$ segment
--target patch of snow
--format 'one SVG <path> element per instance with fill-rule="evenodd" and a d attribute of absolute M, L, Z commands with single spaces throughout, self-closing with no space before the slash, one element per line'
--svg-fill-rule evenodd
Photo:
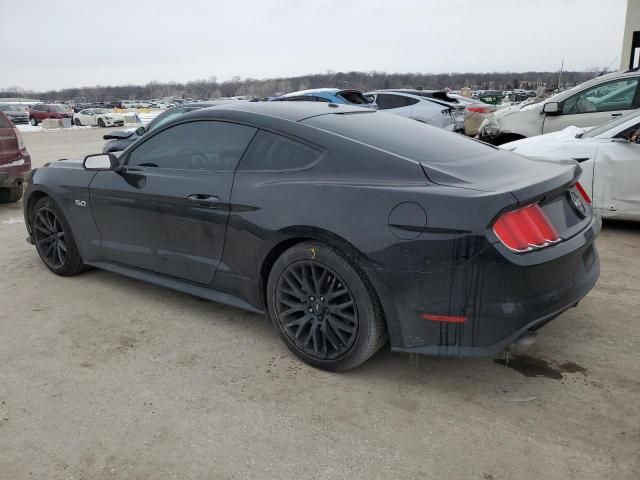
<path fill-rule="evenodd" d="M 0 165 L 0 168 L 6 168 L 13 167 L 17 166 L 22 165 L 25 163 L 24 159 L 20 159 L 13 162 L 6 164 Z"/>
<path fill-rule="evenodd" d="M 41 125 L 33 126 L 29 124 L 27 125 L 16 125 L 15 127 L 22 133 L 50 132 L 54 132 L 74 130 L 89 129 L 95 127 L 89 126 L 73 126 L 65 128 L 45 129 Z"/>

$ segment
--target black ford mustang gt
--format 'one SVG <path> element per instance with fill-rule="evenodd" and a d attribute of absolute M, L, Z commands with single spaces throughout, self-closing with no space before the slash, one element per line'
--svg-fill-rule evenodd
<path fill-rule="evenodd" d="M 594 241 L 601 226 L 578 182 L 580 168 L 575 162 L 557 163 L 527 159 L 408 119 L 356 107 L 327 104 L 272 102 L 232 104 L 188 113 L 137 140 L 118 157 L 103 154 L 85 157 L 84 161 L 56 161 L 33 171 L 25 196 L 24 211 L 29 237 L 47 267 L 58 275 L 73 275 L 93 266 L 255 312 L 267 311 L 286 345 L 303 360 L 322 369 L 341 370 L 355 367 L 371 357 L 389 338 L 392 350 L 433 355 L 494 355 L 579 302 L 597 282 L 600 264 Z"/>

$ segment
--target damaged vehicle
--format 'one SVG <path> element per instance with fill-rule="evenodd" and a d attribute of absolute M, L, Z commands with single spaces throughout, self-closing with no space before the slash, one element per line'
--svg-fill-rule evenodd
<path fill-rule="evenodd" d="M 631 110 L 640 108 L 640 96 L 638 88 L 640 71 L 636 69 L 623 72 L 616 72 L 590 80 L 568 90 L 556 94 L 541 101 L 512 106 L 501 109 L 489 116 L 480 127 L 478 135 L 481 140 L 496 145 L 561 130 L 568 126 L 587 127 L 598 126 Z"/>
<path fill-rule="evenodd" d="M 529 157 L 562 162 L 571 159 L 579 163 L 583 173 L 580 182 L 584 189 L 587 198 L 591 198 L 593 206 L 602 217 L 626 220 L 640 221 L 640 111 L 633 111 L 595 128 L 586 130 L 575 127 L 569 127 L 558 132 L 504 144 L 501 148 Z"/>
<path fill-rule="evenodd" d="M 383 90 L 368 92 L 364 95 L 377 105 L 377 110 L 405 117 L 440 128 L 451 131 L 460 131 L 463 127 L 463 123 L 459 119 L 457 122 L 455 116 L 449 106 L 440 104 L 429 100 L 429 99 L 415 95 L 393 91 Z"/>
<path fill-rule="evenodd" d="M 315 367 L 337 371 L 358 367 L 389 341 L 394 352 L 457 356 L 492 356 L 515 343 L 528 342 L 534 331 L 575 305 L 593 288 L 599 275 L 599 258 L 594 242 L 601 225 L 577 184 L 581 171 L 578 163 L 533 160 L 406 118 L 360 107 L 312 102 L 237 102 L 183 114 L 139 139 L 118 156 L 98 153 L 81 160 L 54 161 L 32 172 L 23 204 L 28 237 L 47 268 L 56 275 L 73 276 L 92 266 L 268 316 L 290 351 Z"/>

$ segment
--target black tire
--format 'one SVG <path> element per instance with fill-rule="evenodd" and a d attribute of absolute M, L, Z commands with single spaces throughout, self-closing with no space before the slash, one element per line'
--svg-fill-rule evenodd
<path fill-rule="evenodd" d="M 74 120 L 74 124 L 77 126 L 81 126 L 82 125 L 80 120 L 79 118 L 75 118 Z"/>
<path fill-rule="evenodd" d="M 104 119 L 99 118 L 101 119 L 98 119 L 98 126 L 102 128 L 106 127 L 105 126 L 105 124 L 103 120 Z"/>
<path fill-rule="evenodd" d="M 61 210 L 50 197 L 43 197 L 31 208 L 30 219 L 34 242 L 37 251 L 45 266 L 55 274 L 63 276 L 73 276 L 87 269 L 83 263 L 69 225 Z M 43 224 L 48 229 L 47 225 L 52 225 L 54 229 L 61 230 L 57 235 L 58 245 L 53 245 L 53 250 L 62 251 L 61 242 L 66 250 L 63 259 L 59 257 L 60 262 L 52 262 L 46 253 L 53 243 L 44 237 L 53 237 L 52 231 L 47 232 L 42 229 Z"/>
<path fill-rule="evenodd" d="M 22 184 L 16 186 L 4 188 L 0 188 L 0 203 L 14 203 L 18 201 L 22 198 L 24 188 Z"/>
<path fill-rule="evenodd" d="M 267 299 L 269 315 L 279 334 L 289 349 L 302 360 L 315 367 L 332 371 L 344 371 L 360 365 L 377 352 L 386 343 L 386 333 L 383 312 L 373 288 L 353 259 L 329 245 L 314 241 L 307 241 L 289 248 L 275 262 L 269 275 L 267 286 Z"/>
<path fill-rule="evenodd" d="M 38 124 L 38 122 L 36 118 L 35 117 L 31 117 L 33 118 L 30 118 L 30 124 L 33 126 L 37 126 Z"/>

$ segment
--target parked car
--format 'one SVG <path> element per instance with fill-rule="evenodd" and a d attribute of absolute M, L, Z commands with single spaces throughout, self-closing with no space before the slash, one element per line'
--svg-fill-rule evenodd
<path fill-rule="evenodd" d="M 368 99 L 359 90 L 347 89 L 343 90 L 335 88 L 321 88 L 319 89 L 311 89 L 294 92 L 279 96 L 272 99 L 269 101 L 310 101 L 340 104 L 356 105 L 361 107 L 376 108 L 375 104 Z"/>
<path fill-rule="evenodd" d="M 495 106 L 501 104 L 503 100 L 504 96 L 503 91 L 499 90 L 485 90 L 477 93 L 477 95 L 473 97 L 481 101 L 486 104 L 494 105 Z"/>
<path fill-rule="evenodd" d="M 638 89 L 640 73 L 637 69 L 624 72 L 616 72 L 593 79 L 540 101 L 503 108 L 488 117 L 479 130 L 480 139 L 497 145 L 528 137 L 554 132 L 573 125 L 580 127 L 598 126 L 633 109 L 640 108 L 640 96 Z"/>
<path fill-rule="evenodd" d="M 19 201 L 23 194 L 23 185 L 31 169 L 31 158 L 27 151 L 20 132 L 6 115 L 0 110 L 0 203 L 9 203 Z"/>
<path fill-rule="evenodd" d="M 464 133 L 468 136 L 475 137 L 478 133 L 480 126 L 490 113 L 496 112 L 497 107 L 493 105 L 487 104 L 479 100 L 458 95 L 449 95 L 454 97 L 465 107 L 464 120 Z"/>
<path fill-rule="evenodd" d="M 21 109 L 16 105 L 12 104 L 0 104 L 0 111 L 4 113 L 14 125 L 23 124 L 29 124 L 29 114 L 25 111 Z"/>
<path fill-rule="evenodd" d="M 115 126 L 124 126 L 124 116 L 120 114 L 114 113 L 108 110 L 99 108 L 88 108 L 90 109 L 85 109 L 73 115 L 73 123 L 77 126 L 83 126 L 87 125 L 92 126 L 106 127 Z"/>
<path fill-rule="evenodd" d="M 136 101 L 124 100 L 120 102 L 120 107 L 124 109 L 134 108 L 138 108 L 140 102 Z"/>
<path fill-rule="evenodd" d="M 384 90 L 379 91 L 366 92 L 365 96 L 370 97 L 372 102 L 377 105 L 377 109 L 384 112 L 398 115 L 451 131 L 455 131 L 461 129 L 463 124 L 457 124 L 455 118 L 452 114 L 451 108 L 431 101 L 429 99 L 410 94 Z"/>
<path fill-rule="evenodd" d="M 36 126 L 44 120 L 47 119 L 62 119 L 67 118 L 72 119 L 74 112 L 67 105 L 61 104 L 36 104 L 29 110 L 29 118 L 31 125 Z"/>
<path fill-rule="evenodd" d="M 432 102 L 448 107 L 454 120 L 455 124 L 454 131 L 462 131 L 464 128 L 465 104 L 464 104 L 456 98 L 443 90 L 429 90 L 407 89 L 391 89 L 389 90 L 380 90 L 383 91 L 392 91 L 415 95 L 426 99 Z"/>
<path fill-rule="evenodd" d="M 121 155 L 97 154 L 78 160 L 57 161 L 35 170 L 25 194 L 24 213 L 29 237 L 47 268 L 57 275 L 71 276 L 93 266 L 262 314 L 267 312 L 290 351 L 315 367 L 346 371 L 364 362 L 389 340 L 393 350 L 410 353 L 459 356 L 496 354 L 576 304 L 590 291 L 599 276 L 599 261 L 594 242 L 601 224 L 584 199 L 580 211 L 572 207 L 581 168 L 575 163 L 555 163 L 532 160 L 395 115 L 357 107 L 309 102 L 238 102 L 183 114 L 131 145 Z"/>
<path fill-rule="evenodd" d="M 147 133 L 156 129 L 184 113 L 203 108 L 226 104 L 234 100 L 220 100 L 222 101 L 202 102 L 191 104 L 183 104 L 168 110 L 155 117 L 148 125 L 124 131 L 113 131 L 103 136 L 103 139 L 108 140 L 103 147 L 103 153 L 110 153 L 122 151 L 139 138 Z"/>
<path fill-rule="evenodd" d="M 583 173 L 580 182 L 588 196 L 592 199 L 593 205 L 602 217 L 640 221 L 640 144 L 640 111 L 632 111 L 595 128 L 586 130 L 573 126 L 560 131 L 544 135 L 520 140 L 502 145 L 501 148 L 529 157 L 558 161 L 575 160 L 579 163 Z"/>

